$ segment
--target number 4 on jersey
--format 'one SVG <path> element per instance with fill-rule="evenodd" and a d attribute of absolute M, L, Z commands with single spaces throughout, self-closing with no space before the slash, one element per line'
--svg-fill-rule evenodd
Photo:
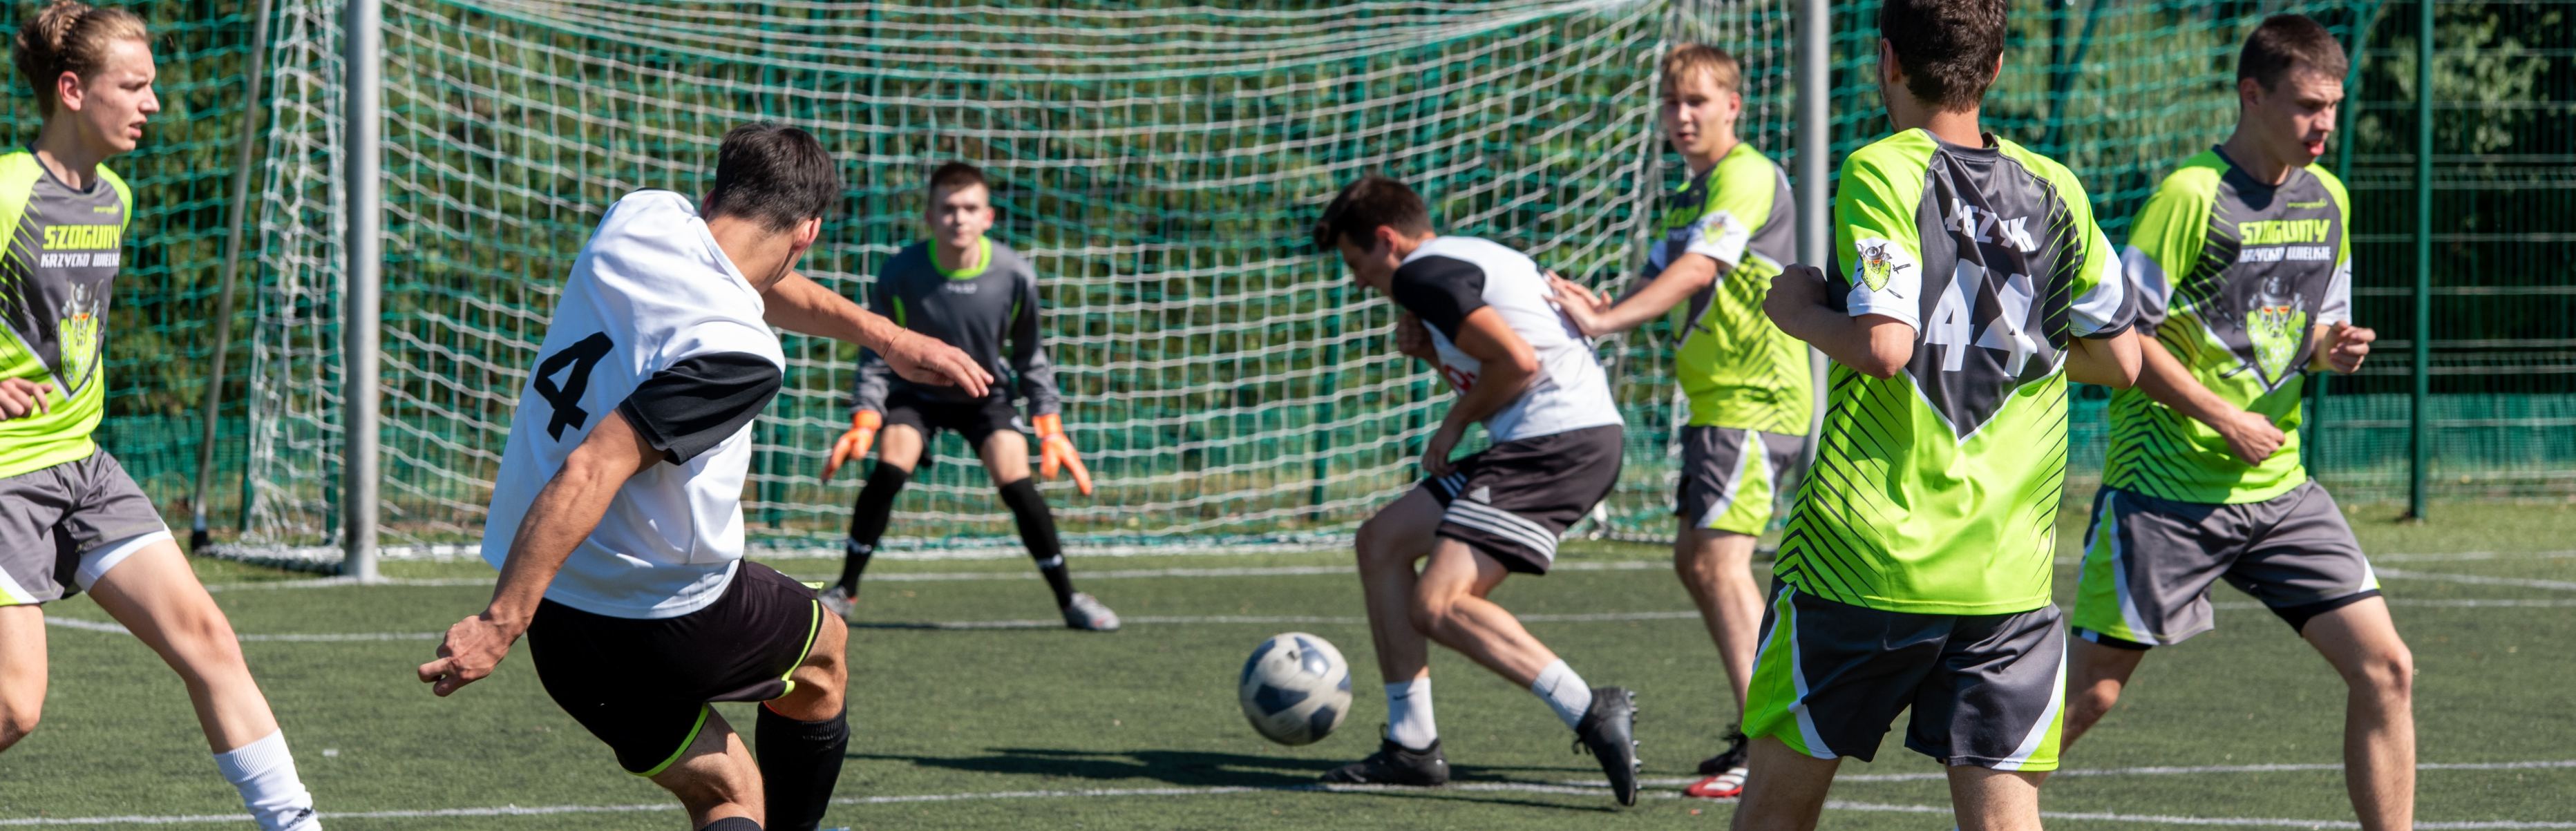
<path fill-rule="evenodd" d="M 1957 263 L 1955 272 L 1937 300 L 1933 315 L 1924 332 L 1925 344 L 1942 347 L 1942 370 L 1952 372 L 1961 370 L 1966 349 L 1971 345 L 2008 353 L 2005 368 L 2007 376 L 2019 377 L 2028 359 L 2037 351 L 2037 344 L 2023 328 L 2036 291 L 2028 274 L 2010 274 L 1996 297 L 1997 314 L 1986 325 L 1982 335 L 1973 332 L 1979 296 L 1983 291 L 1987 271 L 1983 266 L 1963 259 Z"/>
<path fill-rule="evenodd" d="M 559 441 L 567 427 L 578 429 L 585 426 L 589 413 L 579 406 L 593 367 L 614 348 L 611 340 L 604 332 L 593 334 L 565 349 L 545 358 L 539 363 L 533 386 L 538 395 L 546 400 L 554 411 L 547 427 L 551 437 Z M 570 369 L 559 387 L 554 379 L 555 375 L 568 365 Z"/>

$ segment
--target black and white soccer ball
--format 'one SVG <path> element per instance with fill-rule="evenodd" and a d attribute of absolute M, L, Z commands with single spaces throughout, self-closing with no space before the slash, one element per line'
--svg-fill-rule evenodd
<path fill-rule="evenodd" d="M 1330 734 L 1346 717 L 1351 699 L 1350 668 L 1341 653 L 1325 639 L 1306 633 L 1290 632 L 1269 637 L 1254 650 L 1244 666 L 1239 682 L 1239 697 L 1244 714 L 1255 730 L 1276 743 L 1293 746 L 1313 743 Z"/>

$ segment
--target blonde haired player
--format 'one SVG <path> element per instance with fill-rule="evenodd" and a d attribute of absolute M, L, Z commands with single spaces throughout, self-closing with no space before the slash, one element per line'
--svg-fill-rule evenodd
<path fill-rule="evenodd" d="M 225 615 L 201 586 L 150 499 L 92 435 L 104 412 L 107 304 L 132 212 L 132 191 L 101 162 L 134 149 L 160 105 L 152 88 L 156 70 L 145 23 L 129 12 L 58 0 L 27 19 L 15 36 L 12 58 L 35 92 L 42 125 L 30 147 L 0 155 L 0 219 L 12 232 L 0 264 L 0 447 L 0 597 L 0 750 L 25 739 L 37 722 L 47 689 L 45 622 L 39 606 L 83 590 L 181 675 L 220 773 L 233 783 L 258 826 L 269 831 L 311 831 L 322 827 L 272 711 L 251 675 Z"/>
<path fill-rule="evenodd" d="M 1723 664 L 1737 713 L 1742 712 L 1763 603 L 1750 566 L 1756 540 L 1771 522 L 1776 493 L 1802 468 L 1813 397 L 1807 347 L 1783 332 L 1761 312 L 1771 281 L 1794 255 L 1793 200 L 1784 171 L 1736 134 L 1743 107 L 1741 64 L 1712 45 L 1683 44 L 1666 53 L 1660 65 L 1661 127 L 1692 175 L 1661 224 L 1663 237 L 1650 251 L 1645 285 L 1615 304 L 1563 279 L 1554 280 L 1559 305 L 1588 337 L 1628 331 L 1688 301 L 1690 311 L 1675 355 L 1675 370 L 1688 401 L 1676 511 L 1680 526 L 1674 551 L 1676 573 L 1696 602 Z M 1690 796 L 1727 799 L 1741 794 L 1748 742 L 1740 731 L 1730 729 L 1725 751 L 1700 763 L 1702 780 L 1684 789 Z"/>

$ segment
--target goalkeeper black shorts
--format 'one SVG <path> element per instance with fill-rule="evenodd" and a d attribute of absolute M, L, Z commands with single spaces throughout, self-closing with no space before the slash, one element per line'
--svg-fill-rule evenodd
<path fill-rule="evenodd" d="M 886 397 L 884 423 L 888 427 L 899 424 L 909 425 L 921 433 L 924 443 L 922 464 L 932 461 L 931 447 L 938 431 L 957 432 L 977 453 L 988 437 L 997 432 L 1014 431 L 1028 436 L 1034 432 L 1014 406 L 1009 396 L 998 388 L 981 400 L 951 402 L 898 387 Z"/>

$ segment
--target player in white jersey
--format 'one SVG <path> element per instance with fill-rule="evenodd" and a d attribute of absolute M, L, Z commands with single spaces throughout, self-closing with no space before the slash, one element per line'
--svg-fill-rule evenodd
<path fill-rule="evenodd" d="M 781 387 L 785 363 L 773 326 L 874 348 L 907 379 L 960 385 L 980 396 L 992 378 L 963 353 L 875 316 L 793 271 L 843 190 L 836 164 L 812 135 L 798 129 L 753 123 L 727 133 L 702 211 L 676 192 L 639 190 L 612 206 L 573 266 L 515 416 L 491 505 L 483 554 L 502 573 L 489 607 L 450 628 L 437 656 L 418 671 L 441 697 L 490 674 L 523 632 L 548 695 L 613 750 L 623 767 L 675 793 L 700 831 L 818 828 L 838 776 L 849 733 L 843 707 L 845 626 L 822 611 L 812 590 L 763 565 L 745 562 L 740 496 L 751 452 L 750 422 Z M 710 701 L 760 701 L 757 764 Z"/>
<path fill-rule="evenodd" d="M 1432 714 L 1426 638 L 1448 646 L 1539 696 L 1600 762 L 1620 803 L 1633 805 L 1637 787 L 1632 695 L 1621 687 L 1592 688 L 1488 596 L 1511 572 L 1543 574 L 1551 567 L 1559 536 L 1609 494 L 1620 468 L 1623 423 L 1589 343 L 1551 303 L 1552 287 L 1528 256 L 1487 240 L 1434 234 L 1422 198 L 1396 180 L 1371 175 L 1349 185 L 1328 206 L 1314 233 L 1318 248 L 1338 252 L 1360 283 L 1387 295 L 1405 311 L 1398 324 L 1398 350 L 1434 364 L 1460 394 L 1424 451 L 1426 481 L 1363 524 L 1355 542 L 1374 645 L 1389 704 L 1389 725 L 1377 754 L 1326 774 L 1328 782 L 1441 785 L 1449 779 Z M 1482 423 L 1494 444 L 1461 460 L 1449 457 L 1470 424 Z"/>

